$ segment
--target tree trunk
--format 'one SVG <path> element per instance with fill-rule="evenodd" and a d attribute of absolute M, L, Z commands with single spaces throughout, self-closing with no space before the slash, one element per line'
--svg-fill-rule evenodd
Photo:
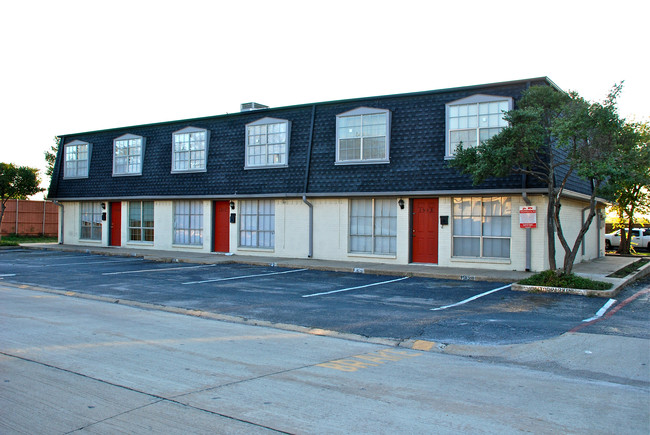
<path fill-rule="evenodd" d="M 555 224 L 554 220 L 555 202 L 555 196 L 553 186 L 549 185 L 548 194 L 547 217 L 547 242 L 548 252 L 549 270 L 555 270 L 557 269 L 555 257 L 556 252 L 555 247 Z"/>

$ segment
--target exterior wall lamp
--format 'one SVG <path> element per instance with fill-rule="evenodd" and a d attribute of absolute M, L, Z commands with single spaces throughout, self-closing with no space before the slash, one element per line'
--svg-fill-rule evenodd
<path fill-rule="evenodd" d="M 403 199 L 401 197 L 398 201 L 399 208 L 403 210 L 405 206 L 405 203 Z"/>
<path fill-rule="evenodd" d="M 235 209 L 235 205 L 234 201 L 231 200 L 229 204 L 232 211 L 233 210 Z"/>

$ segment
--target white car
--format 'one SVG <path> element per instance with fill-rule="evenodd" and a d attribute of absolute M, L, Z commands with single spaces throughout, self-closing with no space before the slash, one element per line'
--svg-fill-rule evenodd
<path fill-rule="evenodd" d="M 650 228 L 632 228 L 632 234 L 631 247 L 636 248 L 644 248 L 650 250 Z M 607 250 L 609 250 L 620 245 L 621 234 L 621 230 L 619 229 L 611 233 L 605 235 L 605 245 Z"/>

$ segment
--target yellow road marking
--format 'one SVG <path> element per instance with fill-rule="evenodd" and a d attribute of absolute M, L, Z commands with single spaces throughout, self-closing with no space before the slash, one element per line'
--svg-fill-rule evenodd
<path fill-rule="evenodd" d="M 413 344 L 411 348 L 415 350 L 428 351 L 435 346 L 435 342 L 428 341 L 424 340 L 416 340 Z"/>
<path fill-rule="evenodd" d="M 333 369 L 346 372 L 354 372 L 364 368 L 375 367 L 388 362 L 394 362 L 409 358 L 420 356 L 422 354 L 404 351 L 400 351 L 391 349 L 385 349 L 366 354 L 356 355 L 349 358 L 334 360 L 318 364 L 315 366 Z"/>

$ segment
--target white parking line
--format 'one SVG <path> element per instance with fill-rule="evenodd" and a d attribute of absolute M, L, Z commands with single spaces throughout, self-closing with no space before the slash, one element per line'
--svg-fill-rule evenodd
<path fill-rule="evenodd" d="M 610 307 L 618 301 L 614 299 L 609 299 L 597 313 L 593 316 L 587 319 L 585 319 L 581 322 L 589 322 L 597 319 L 603 316 Z"/>
<path fill-rule="evenodd" d="M 363 288 L 386 284 L 403 280 L 408 279 L 408 277 L 402 277 L 400 278 L 386 281 L 348 288 L 330 291 L 306 295 L 301 296 L 304 297 L 302 298 L 317 296 L 325 295 L 353 290 Z"/>
<path fill-rule="evenodd" d="M 255 277 L 275 275 L 292 273 L 304 271 L 309 269 L 298 269 L 294 270 L 278 272 L 258 274 L 242 276 L 238 276 L 225 278 L 219 278 L 199 281 L 187 282 L 182 283 L 183 285 L 198 284 L 204 283 L 224 281 L 249 278 Z"/>
<path fill-rule="evenodd" d="M 102 275 L 109 275 L 130 274 L 136 273 L 157 272 L 163 272 L 172 270 L 191 269 L 205 267 L 213 267 L 218 264 L 210 264 L 208 265 L 189 266 L 175 267 L 166 268 L 148 269 L 131 271 L 127 271 L 111 272 L 102 273 Z"/>
<path fill-rule="evenodd" d="M 9 277 L 16 276 L 16 274 L 0 274 L 0 277 Z"/>
<path fill-rule="evenodd" d="M 35 265 L 30 267 L 54 267 L 58 266 L 81 265 L 89 265 L 109 263 L 128 262 L 133 262 L 144 259 L 128 259 L 126 260 L 108 260 L 102 261 L 86 262 L 64 263 L 49 264 L 41 265 Z"/>
<path fill-rule="evenodd" d="M 482 297 L 490 294 L 507 288 L 511 286 L 511 284 L 508 284 L 508 285 L 491 290 L 474 296 L 456 303 L 436 308 L 433 308 L 430 310 L 435 311 L 442 310 L 458 306 L 469 302 Z"/>

